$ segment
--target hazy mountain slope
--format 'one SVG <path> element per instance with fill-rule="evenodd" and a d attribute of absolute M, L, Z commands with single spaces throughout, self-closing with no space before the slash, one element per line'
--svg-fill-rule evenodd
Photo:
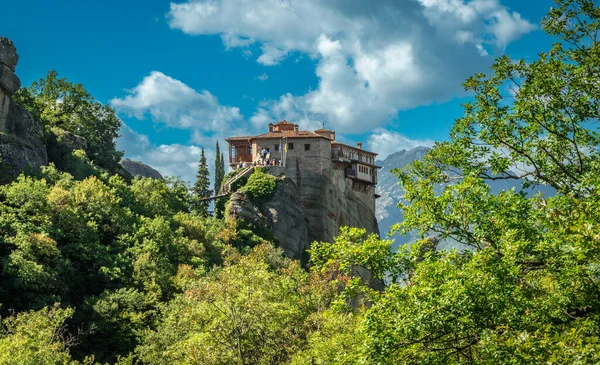
<path fill-rule="evenodd" d="M 379 223 L 379 230 L 382 236 L 386 236 L 390 231 L 391 227 L 395 224 L 402 221 L 402 210 L 397 207 L 398 203 L 404 198 L 404 190 L 399 184 L 398 178 L 390 172 L 395 168 L 401 168 L 416 160 L 421 159 L 427 152 L 429 148 L 423 147 L 417 147 L 410 150 L 404 150 L 391 154 L 383 161 L 378 160 L 376 164 L 383 167 L 379 171 L 379 179 L 377 189 L 377 193 L 382 196 L 377 200 L 376 212 L 376 216 Z M 491 188 L 492 194 L 515 187 L 521 188 L 521 182 L 513 180 L 497 180 L 488 182 Z M 418 238 L 414 235 L 409 235 L 403 236 L 396 234 L 391 237 L 396 240 L 396 245 L 404 244 L 412 242 Z M 540 191 L 545 195 L 550 195 L 554 194 L 554 189 L 544 186 L 540 186 L 526 191 L 529 193 Z M 454 245 L 448 242 L 442 242 L 439 246 L 446 247 Z"/>

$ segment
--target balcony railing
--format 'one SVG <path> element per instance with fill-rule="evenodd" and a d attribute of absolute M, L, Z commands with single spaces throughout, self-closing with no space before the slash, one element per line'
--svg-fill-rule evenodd
<path fill-rule="evenodd" d="M 345 170 L 345 176 L 350 177 L 356 178 L 357 176 L 356 170 L 348 168 L 348 169 Z"/>

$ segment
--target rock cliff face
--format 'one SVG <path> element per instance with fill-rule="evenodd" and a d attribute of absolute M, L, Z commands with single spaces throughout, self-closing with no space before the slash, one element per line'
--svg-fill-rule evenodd
<path fill-rule="evenodd" d="M 37 168 L 48 163 L 48 158 L 44 142 L 44 134 L 42 125 L 25 109 L 12 100 L 11 95 L 19 89 L 20 81 L 14 73 L 18 60 L 18 56 L 12 42 L 6 38 L 0 37 L 0 157 L 8 175 L 14 175 L 29 168 Z"/>
<path fill-rule="evenodd" d="M 120 163 L 126 171 L 133 176 L 147 177 L 155 179 L 163 179 L 163 177 L 158 171 L 151 167 L 138 161 L 128 160 L 130 159 L 123 159 Z"/>
<path fill-rule="evenodd" d="M 229 218 L 241 219 L 257 227 L 269 228 L 277 239 L 286 256 L 293 258 L 302 258 L 304 253 L 309 247 L 309 222 L 300 203 L 300 195 L 297 185 L 289 178 L 283 178 L 279 183 L 273 196 L 258 207 L 251 203 L 243 192 L 236 192 L 232 194 L 228 208 Z"/>
<path fill-rule="evenodd" d="M 274 195 L 259 207 L 255 207 L 239 192 L 233 193 L 227 207 L 230 217 L 245 219 L 251 219 L 253 224 L 261 224 L 269 227 L 287 256 L 293 258 L 302 258 L 312 242 L 317 241 L 332 242 L 337 235 L 341 226 L 349 226 L 363 228 L 372 233 L 379 233 L 373 205 L 369 197 L 365 194 L 353 190 L 351 181 L 344 177 L 344 172 L 340 170 L 328 169 L 320 173 L 289 166 L 287 167 L 269 167 L 266 172 L 281 179 Z"/>

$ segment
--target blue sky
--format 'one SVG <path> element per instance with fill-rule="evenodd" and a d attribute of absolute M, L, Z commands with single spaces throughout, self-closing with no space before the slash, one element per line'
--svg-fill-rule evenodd
<path fill-rule="evenodd" d="M 336 131 L 338 138 L 349 143 L 364 141 L 368 148 L 385 156 L 395 151 L 446 139 L 453 121 L 463 113 L 460 104 L 469 100 L 459 83 L 474 72 L 486 72 L 494 57 L 506 52 L 515 58 L 533 59 L 540 52 L 548 49 L 551 40 L 540 29 L 540 22 L 553 1 L 481 0 L 188 0 L 168 1 L 141 0 L 66 1 L 4 0 L 0 34 L 13 40 L 20 56 L 17 74 L 26 86 L 52 68 L 71 81 L 81 83 L 100 101 L 112 104 L 124 123 L 118 145 L 128 157 L 150 164 L 166 175 L 177 175 L 192 181 L 201 146 L 206 148 L 210 161 L 214 156 L 214 142 L 233 134 L 261 133 L 269 122 L 285 118 L 307 129 L 317 128 L 323 120 Z"/>

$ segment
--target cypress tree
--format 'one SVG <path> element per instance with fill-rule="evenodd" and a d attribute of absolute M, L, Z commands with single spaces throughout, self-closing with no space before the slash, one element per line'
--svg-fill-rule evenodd
<path fill-rule="evenodd" d="M 201 198 L 210 197 L 212 192 L 210 189 L 210 173 L 208 168 L 207 161 L 205 156 L 204 147 L 201 151 L 201 156 L 199 162 L 197 174 L 197 179 L 192 189 L 194 197 L 194 202 L 193 207 L 195 212 L 201 215 L 206 216 L 208 213 L 209 201 L 199 201 Z"/>
<path fill-rule="evenodd" d="M 221 152 L 220 170 L 221 176 L 221 180 L 223 180 L 225 176 L 225 163 L 223 153 Z"/>
<path fill-rule="evenodd" d="M 215 193 L 219 193 L 225 174 L 223 154 L 220 151 L 219 143 L 217 140 L 216 145 L 216 150 L 215 165 L 214 163 L 215 169 L 215 174 L 214 189 Z"/>

